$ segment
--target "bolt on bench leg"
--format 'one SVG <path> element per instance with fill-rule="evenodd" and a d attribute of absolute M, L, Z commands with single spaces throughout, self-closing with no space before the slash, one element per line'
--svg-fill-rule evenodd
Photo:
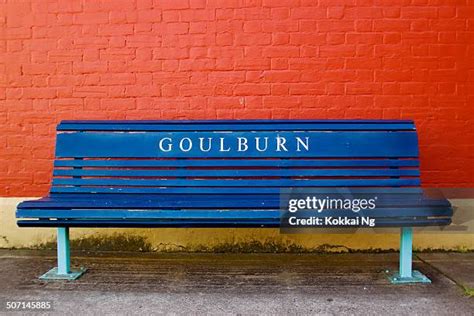
<path fill-rule="evenodd" d="M 431 283 L 430 279 L 420 272 L 416 270 L 412 270 L 412 255 L 413 233 L 413 228 L 409 227 L 401 227 L 400 246 L 399 271 L 389 276 L 389 278 L 392 284 L 419 283 Z"/>
<path fill-rule="evenodd" d="M 52 269 L 46 273 L 39 277 L 43 280 L 74 280 L 80 277 L 87 269 L 81 268 L 73 271 L 70 267 L 70 256 L 69 233 L 69 227 L 58 227 L 57 236 L 57 259 L 58 263 L 57 267 Z"/>

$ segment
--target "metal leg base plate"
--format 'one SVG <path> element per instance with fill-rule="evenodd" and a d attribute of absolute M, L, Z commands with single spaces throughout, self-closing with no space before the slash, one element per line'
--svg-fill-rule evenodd
<path fill-rule="evenodd" d="M 420 283 L 431 283 L 431 280 L 419 271 L 417 270 L 413 270 L 412 273 L 412 277 L 408 277 L 408 278 L 404 277 L 400 277 L 399 272 L 391 273 L 388 270 L 388 278 L 392 284 L 399 284 Z"/>
<path fill-rule="evenodd" d="M 58 268 L 56 267 L 39 277 L 39 279 L 44 280 L 74 280 L 78 279 L 81 275 L 87 271 L 87 269 L 85 268 L 71 269 L 70 273 L 66 274 L 58 274 Z"/>

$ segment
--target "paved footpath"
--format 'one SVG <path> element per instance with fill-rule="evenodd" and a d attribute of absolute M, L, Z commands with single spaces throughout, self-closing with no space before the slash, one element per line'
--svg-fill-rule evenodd
<path fill-rule="evenodd" d="M 206 314 L 223 315 L 227 314 L 302 315 L 314 314 L 413 315 L 472 315 L 474 310 L 474 298 L 466 296 L 462 287 L 471 287 L 474 283 L 474 254 L 421 254 L 415 262 L 415 268 L 432 278 L 433 284 L 401 285 L 391 285 L 385 275 L 385 269 L 396 269 L 398 257 L 396 253 L 384 254 L 330 254 L 326 255 L 302 254 L 188 254 L 83 253 L 74 254 L 72 263 L 86 267 L 90 270 L 78 281 L 44 282 L 36 278 L 54 265 L 54 253 L 49 251 L 0 250 L 0 302 L 4 305 L 6 300 L 47 300 L 53 302 L 53 310 L 47 313 L 54 315 L 130 315 L 140 313 L 144 315 L 157 314 L 199 315 Z M 5 314 L 5 309 L 0 309 L 0 315 Z"/>

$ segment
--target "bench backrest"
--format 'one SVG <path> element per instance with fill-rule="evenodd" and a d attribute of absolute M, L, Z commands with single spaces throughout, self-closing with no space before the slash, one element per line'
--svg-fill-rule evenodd
<path fill-rule="evenodd" d="M 284 187 L 411 187 L 420 186 L 417 135 L 413 121 L 363 120 L 304 121 L 268 120 L 254 120 L 234 121 L 63 121 L 58 127 L 56 155 L 52 193 L 127 193 L 170 194 L 178 193 L 253 194 L 277 193 Z"/>

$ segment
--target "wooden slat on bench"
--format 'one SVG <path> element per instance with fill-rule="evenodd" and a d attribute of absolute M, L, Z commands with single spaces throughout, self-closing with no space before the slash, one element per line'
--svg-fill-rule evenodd
<path fill-rule="evenodd" d="M 287 159 L 283 160 L 279 159 L 186 159 L 182 160 L 170 159 L 135 159 L 131 160 L 115 159 L 109 159 L 80 160 L 72 159 L 66 160 L 57 159 L 54 163 L 55 167 L 120 167 L 124 168 L 141 167 L 287 167 L 291 168 L 302 167 L 308 168 L 315 167 L 411 167 L 415 167 L 419 166 L 419 159 Z"/>
<path fill-rule="evenodd" d="M 243 125 L 229 124 L 199 124 L 197 127 L 196 124 L 165 124 L 161 125 L 155 124 L 93 124 L 89 123 L 77 124 L 68 124 L 64 123 L 57 129 L 61 131 L 194 131 L 197 129 L 201 131 L 377 131 L 381 130 L 392 131 L 407 131 L 414 130 L 413 124 L 407 123 L 395 124 L 385 123 L 387 124 L 339 123 L 311 123 L 293 124 L 289 123 L 281 124 L 247 124 Z"/>
<path fill-rule="evenodd" d="M 234 209 L 230 210 L 216 209 L 180 209 L 144 210 L 136 209 L 132 210 L 108 208 L 106 209 L 78 209 L 74 210 L 68 209 L 25 209 L 18 213 L 16 217 L 23 218 L 70 218 L 74 219 L 87 218 L 113 218 L 117 219 L 128 218 L 138 219 L 142 218 L 165 219 L 222 218 L 280 218 L 281 214 L 281 209 Z M 375 218 L 388 217 L 410 217 L 419 216 L 423 217 L 438 216 L 451 216 L 451 209 L 444 207 L 439 207 L 419 206 L 421 207 L 385 208 L 379 207 L 373 210 L 356 213 L 351 210 L 343 209 L 338 209 L 326 210 L 324 214 L 307 213 L 308 216 L 324 217 L 328 216 L 359 217 L 363 215 Z M 300 218 L 306 215 L 304 211 L 299 211 Z"/>
<path fill-rule="evenodd" d="M 51 194 L 79 193 L 90 194 L 88 193 L 97 194 L 101 193 L 114 194 L 141 194 L 145 195 L 154 194 L 218 194 L 229 195 L 233 194 L 237 195 L 246 194 L 263 194 L 261 195 L 270 194 L 280 194 L 282 189 L 289 189 L 292 187 L 259 187 L 258 190 L 254 187 L 112 187 L 114 186 L 106 187 L 102 187 L 98 186 L 94 187 L 53 186 L 51 189 Z M 394 186 L 385 185 L 380 187 L 390 188 Z M 333 187 L 341 187 L 337 185 L 333 185 Z M 414 185 L 413 188 L 417 187 L 419 185 Z M 359 187 L 368 187 L 362 185 Z M 327 185 L 325 186 L 329 187 L 331 186 Z"/>
<path fill-rule="evenodd" d="M 198 195 L 187 194 L 185 199 L 180 199 L 181 195 L 150 195 L 144 196 L 133 194 L 112 195 L 108 194 L 56 194 L 39 200 L 27 201 L 20 204 L 18 209 L 31 208 L 43 209 L 60 208 L 68 208 L 72 209 L 81 208 L 122 208 L 139 209 L 182 208 L 221 208 L 225 209 L 240 208 L 260 208 L 264 209 L 273 208 L 279 208 L 280 204 L 280 195 L 276 194 L 270 195 L 226 195 L 225 197 L 215 194 L 204 194 Z M 339 192 L 340 196 L 354 196 L 352 194 L 376 196 L 378 197 L 377 207 L 417 207 L 422 206 L 445 207 L 449 207 L 449 202 L 444 199 L 423 196 L 421 193 L 407 193 L 412 190 L 396 190 L 392 189 L 377 190 L 364 190 L 358 193 L 356 189 L 352 189 L 349 193 Z M 312 189 L 312 195 L 317 194 L 322 195 L 329 194 L 333 194 L 338 190 L 332 189 L 320 190 Z"/>
<path fill-rule="evenodd" d="M 21 205 L 18 209 L 42 209 L 44 210 L 65 208 L 70 209 L 82 209 L 86 208 L 91 209 L 111 208 L 134 209 L 146 209 L 150 210 L 155 209 L 169 208 L 178 209 L 187 208 L 189 209 L 196 208 L 230 209 L 243 208 L 266 209 L 279 208 L 279 200 L 260 200 L 262 201 L 239 199 L 217 199 L 209 201 L 202 201 L 191 199 L 185 200 L 149 201 L 135 197 L 133 201 L 121 200 L 118 196 L 118 200 L 110 199 L 106 201 L 95 200 L 57 201 L 44 202 L 32 201 L 26 204 Z M 376 207 L 391 207 L 395 206 L 400 207 L 449 207 L 449 203 L 444 200 L 397 200 L 379 201 Z"/>
<path fill-rule="evenodd" d="M 408 196 L 423 197 L 424 190 L 419 187 L 395 187 L 385 188 L 375 187 L 353 188 L 339 188 L 335 189 L 332 187 L 320 187 L 316 188 L 311 188 L 310 194 L 331 194 L 335 192 L 343 192 L 358 194 L 363 193 L 376 195 L 383 194 L 388 194 Z M 69 193 L 54 194 L 54 193 L 40 200 L 64 199 L 66 200 L 83 199 L 90 199 L 94 198 L 99 199 L 117 199 L 117 196 L 104 194 L 81 194 Z M 258 192 L 254 194 L 246 194 L 229 196 L 230 199 L 241 199 L 245 198 L 252 199 L 265 200 L 274 198 L 278 199 L 281 192 L 279 190 L 276 195 L 272 193 L 267 194 L 262 196 L 262 194 Z M 154 195 L 147 195 L 147 199 L 152 199 L 157 198 L 161 200 L 168 197 L 173 198 L 178 198 L 180 194 L 173 194 L 171 193 L 165 196 L 160 194 Z M 196 198 L 203 199 L 208 199 L 208 198 L 199 193 L 194 195 L 188 195 L 186 196 L 192 199 Z M 122 194 L 120 197 L 127 199 L 133 199 L 134 194 Z M 216 198 L 221 198 L 218 193 L 215 193 Z M 139 199 L 143 199 L 143 196 L 138 196 Z M 208 193 L 212 196 L 214 192 Z M 227 190 L 229 188 L 222 188 Z"/>
<path fill-rule="evenodd" d="M 136 179 L 122 179 L 102 178 L 98 179 L 70 178 L 57 178 L 53 180 L 53 186 L 63 185 L 86 186 L 126 186 L 131 187 L 135 186 L 146 187 L 310 187 L 333 186 L 341 187 L 344 186 L 348 187 L 355 186 L 414 186 L 420 185 L 420 179 L 358 179 L 360 178 L 342 179 L 313 180 L 307 179 L 291 180 L 287 179 L 265 180 L 235 180 L 237 179 L 227 180 L 223 179 L 217 180 L 207 180 L 202 179 L 196 180 L 191 179 L 181 180 L 172 179 L 168 180 L 157 179 L 152 180 Z"/>
<path fill-rule="evenodd" d="M 113 131 L 194 131 L 198 130 L 221 131 L 225 130 L 236 131 L 265 131 L 263 130 L 277 131 L 292 130 L 290 131 L 305 130 L 370 130 L 415 130 L 413 121 L 409 120 L 304 120 L 221 120 L 217 121 L 213 120 L 173 121 L 132 121 L 64 121 L 57 127 L 58 131 L 102 131 L 106 130 Z"/>
<path fill-rule="evenodd" d="M 72 220 L 68 219 L 48 220 L 18 220 L 17 224 L 21 227 L 56 227 L 60 226 L 73 227 L 165 227 L 178 227 L 182 228 L 189 227 L 205 227 L 210 228 L 214 227 L 218 228 L 231 227 L 280 227 L 280 223 L 279 219 L 251 219 L 247 220 L 241 219 L 216 219 L 192 220 L 181 221 L 179 220 L 153 220 L 149 219 L 139 220 L 113 220 L 109 219 L 105 220 Z M 447 225 L 451 223 L 451 218 L 418 218 L 415 220 L 412 218 L 403 219 L 389 217 L 391 218 L 381 218 L 377 220 L 377 227 L 399 227 L 426 226 Z"/>
<path fill-rule="evenodd" d="M 264 170 L 258 169 L 244 169 L 220 170 L 216 169 L 196 170 L 191 169 L 167 170 L 145 170 L 141 169 L 127 170 L 102 170 L 92 169 L 70 170 L 54 170 L 53 176 L 76 176 L 99 177 L 198 177 L 277 177 L 281 176 L 288 177 L 348 177 L 381 177 L 394 176 L 398 177 L 407 176 L 419 176 L 419 170 L 395 169 L 301 169 L 268 169 Z"/>

